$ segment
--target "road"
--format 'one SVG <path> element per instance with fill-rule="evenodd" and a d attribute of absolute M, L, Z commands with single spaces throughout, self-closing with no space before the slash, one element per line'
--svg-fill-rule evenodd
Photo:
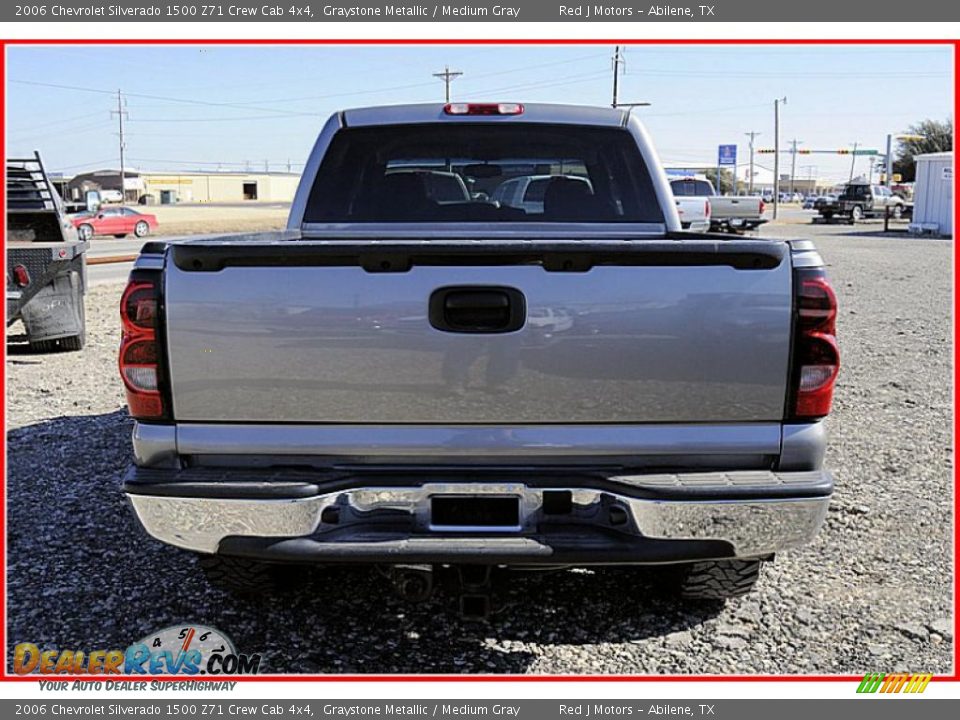
<path fill-rule="evenodd" d="M 180 240 L 212 238 L 218 236 L 214 234 L 208 235 L 198 234 L 196 235 L 164 236 L 141 238 L 128 238 L 120 239 L 95 237 L 91 242 L 91 246 L 87 254 L 88 260 L 95 260 L 114 257 L 136 256 L 146 242 L 153 241 L 166 243 Z M 125 281 L 133 265 L 133 261 L 116 263 L 92 264 L 88 266 L 88 286 L 94 287 L 116 283 Z"/>

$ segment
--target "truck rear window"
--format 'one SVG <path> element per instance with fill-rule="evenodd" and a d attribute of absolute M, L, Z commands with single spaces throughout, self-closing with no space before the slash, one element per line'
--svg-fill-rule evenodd
<path fill-rule="evenodd" d="M 675 197 L 702 196 L 709 196 L 713 195 L 711 186 L 708 182 L 694 179 L 681 179 L 679 180 L 674 180 L 670 182 L 671 188 Z"/>
<path fill-rule="evenodd" d="M 403 223 L 506 222 L 663 223 L 663 216 L 647 168 L 632 136 L 624 129 L 539 124 L 443 123 L 433 124 L 350 128 L 338 131 L 324 157 L 311 191 L 304 217 L 306 223 Z"/>

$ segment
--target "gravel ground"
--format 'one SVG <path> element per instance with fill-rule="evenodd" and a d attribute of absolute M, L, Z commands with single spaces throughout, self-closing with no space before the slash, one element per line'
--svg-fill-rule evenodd
<path fill-rule="evenodd" d="M 857 674 L 876 670 L 951 673 L 953 652 L 952 585 L 951 242 L 882 238 L 857 228 L 770 227 L 764 233 L 816 236 L 841 302 L 839 329 L 844 365 L 835 400 L 828 460 L 839 484 L 825 528 L 811 547 L 785 553 L 765 568 L 756 593 L 722 606 L 683 608 L 655 596 L 648 573 L 617 570 L 560 572 L 523 578 L 511 587 L 503 610 L 489 624 L 459 620 L 449 597 L 414 606 L 399 602 L 374 572 L 345 569 L 316 574 L 302 591 L 263 603 L 236 600 L 206 586 L 190 556 L 141 535 L 117 488 L 129 458 L 129 429 L 115 363 L 120 286 L 97 287 L 88 297 L 88 347 L 80 354 L 37 356 L 13 349 L 9 357 L 8 604 L 10 646 L 29 640 L 42 646 L 84 648 L 122 647 L 154 630 L 186 621 L 216 626 L 232 637 L 240 651 L 263 653 L 263 671 L 303 673 L 628 673 Z"/>

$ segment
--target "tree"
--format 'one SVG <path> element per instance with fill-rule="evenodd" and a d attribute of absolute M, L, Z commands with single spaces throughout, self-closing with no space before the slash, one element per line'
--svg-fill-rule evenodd
<path fill-rule="evenodd" d="M 938 152 L 953 151 L 953 122 L 952 117 L 943 122 L 929 119 L 910 126 L 905 134 L 916 135 L 922 135 L 923 139 L 911 139 L 899 140 L 893 167 L 893 172 L 902 175 L 902 182 L 911 182 L 915 181 L 916 164 L 914 160 L 915 155 Z"/>
<path fill-rule="evenodd" d="M 734 191 L 733 172 L 725 168 L 721 168 L 720 173 L 720 182 L 719 187 L 716 180 L 717 172 L 715 168 L 710 169 L 706 169 L 704 173 L 705 177 L 713 184 L 719 194 L 732 194 Z"/>

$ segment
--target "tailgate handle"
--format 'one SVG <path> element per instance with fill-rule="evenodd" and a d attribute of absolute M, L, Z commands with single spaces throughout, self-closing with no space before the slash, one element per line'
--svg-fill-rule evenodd
<path fill-rule="evenodd" d="M 429 318 L 432 326 L 440 331 L 463 333 L 502 333 L 515 331 L 523 327 L 526 317 L 526 303 L 523 294 L 515 288 L 504 287 L 453 286 L 437 289 L 432 293 L 429 303 Z"/>

